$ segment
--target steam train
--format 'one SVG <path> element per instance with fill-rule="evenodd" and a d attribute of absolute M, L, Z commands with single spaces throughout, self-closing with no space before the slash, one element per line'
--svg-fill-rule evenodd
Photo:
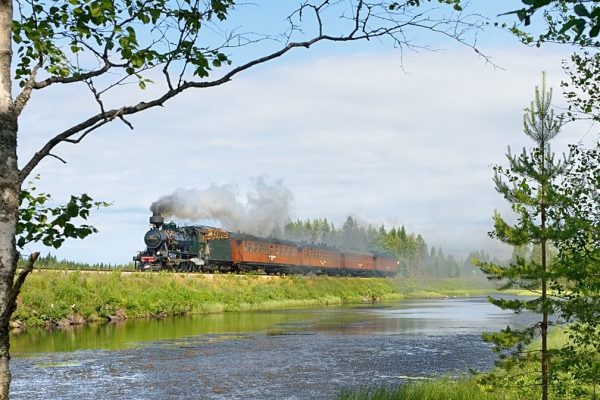
<path fill-rule="evenodd" d="M 321 274 L 347 276 L 394 276 L 398 271 L 400 261 L 388 254 L 376 254 L 353 251 L 345 251 L 323 245 L 299 243 L 271 238 L 267 239 L 245 234 L 235 233 L 220 229 L 206 226 L 178 226 L 173 223 L 165 223 L 161 213 L 154 213 L 150 218 L 150 229 L 144 236 L 146 250 L 138 253 L 133 259 L 138 270 L 143 271 L 152 271 L 167 270 L 183 272 L 234 272 L 263 271 L 267 274 Z"/>

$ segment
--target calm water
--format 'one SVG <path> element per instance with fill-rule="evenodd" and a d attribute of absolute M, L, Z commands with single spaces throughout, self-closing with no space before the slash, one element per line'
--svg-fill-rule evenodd
<path fill-rule="evenodd" d="M 97 399 L 170 399 L 184 398 L 205 399 L 312 399 L 335 398 L 343 388 L 385 383 L 394 384 L 444 374 L 458 375 L 472 369 L 484 370 L 493 367 L 494 356 L 489 346 L 481 341 L 479 334 L 528 321 L 517 321 L 512 313 L 499 310 L 482 298 L 412 301 L 374 306 L 340 307 L 321 309 L 234 313 L 162 320 L 127 321 L 119 324 L 107 324 L 50 332 L 34 330 L 12 337 L 12 378 L 11 399 L 72 399 L 77 397 Z"/>

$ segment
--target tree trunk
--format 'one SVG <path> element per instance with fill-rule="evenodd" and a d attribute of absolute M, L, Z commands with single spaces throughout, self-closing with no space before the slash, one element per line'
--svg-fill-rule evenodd
<path fill-rule="evenodd" d="M 15 243 L 15 237 L 18 214 L 20 186 L 20 177 L 17 162 L 17 118 L 14 112 L 13 107 L 11 88 L 11 69 L 12 49 L 11 45 L 12 25 L 12 0 L 0 0 L 0 400 L 8 399 L 11 376 L 9 368 L 9 322 L 14 306 L 10 301 L 17 261 L 17 253 Z"/>
<path fill-rule="evenodd" d="M 13 118 L 7 113 L 0 113 L 0 400 L 7 399 L 11 376 L 9 369 L 9 338 L 8 334 L 10 317 L 14 309 L 14 305 L 10 301 L 17 261 L 17 253 L 15 243 L 15 236 L 18 213 L 20 185 L 19 180 L 19 172 L 17 168 L 16 147 L 16 124 Z"/>
<path fill-rule="evenodd" d="M 5 113 L 0 113 L 0 400 L 7 399 L 11 377 L 9 369 L 9 320 L 15 306 L 10 301 L 17 261 L 17 254 L 15 244 L 15 237 L 18 212 L 20 186 L 16 155 L 16 123 Z"/>
<path fill-rule="evenodd" d="M 547 340 L 548 334 L 548 321 L 549 313 L 547 307 L 547 279 L 546 238 L 546 213 L 545 206 L 542 202 L 542 210 L 541 214 L 542 226 L 541 256 L 542 272 L 542 291 L 541 295 L 542 305 L 541 339 L 541 362 L 542 384 L 542 400 L 548 400 L 549 378 L 549 357 Z"/>
<path fill-rule="evenodd" d="M 547 341 L 548 333 L 548 321 L 547 288 L 547 259 L 546 255 L 547 235 L 546 222 L 547 218 L 546 189 L 546 179 L 548 175 L 545 167 L 545 163 L 547 147 L 546 141 L 542 139 L 541 144 L 542 157 L 541 155 L 541 170 L 543 178 L 541 183 L 540 194 L 541 240 L 541 284 L 542 320 L 540 328 L 541 332 L 541 358 L 542 400 L 548 400 L 549 370 L 549 358 Z"/>

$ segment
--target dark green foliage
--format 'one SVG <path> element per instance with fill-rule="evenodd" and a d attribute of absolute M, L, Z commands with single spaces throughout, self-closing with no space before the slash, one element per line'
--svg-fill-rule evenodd
<path fill-rule="evenodd" d="M 555 366 L 560 373 L 556 380 L 556 386 L 562 395 L 580 398 L 596 398 L 600 392 L 600 142 L 594 148 L 585 149 L 580 146 L 571 146 L 569 162 L 564 182 L 559 189 L 564 198 L 560 212 L 567 228 L 568 235 L 558 244 L 557 271 L 558 278 L 552 282 L 552 287 L 561 300 L 560 316 L 570 323 L 568 334 L 570 339 L 559 351 L 560 357 Z"/>

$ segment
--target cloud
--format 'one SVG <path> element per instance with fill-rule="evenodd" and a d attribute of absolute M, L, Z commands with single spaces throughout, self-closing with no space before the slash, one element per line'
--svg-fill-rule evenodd
<path fill-rule="evenodd" d="M 276 63 L 248 72 L 222 87 L 185 93 L 164 107 L 130 119 L 136 127 L 133 132 L 117 122 L 76 146 L 63 145 L 56 153 L 70 162 L 66 167 L 50 158 L 41 167 L 42 187 L 59 198 L 74 192 L 89 192 L 94 198 L 114 201 L 113 211 L 99 211 L 93 219 L 102 232 L 83 242 L 69 242 L 59 254 L 69 258 L 90 261 L 126 262 L 141 247 L 148 216 L 144 212 L 155 199 L 180 187 L 206 188 L 212 185 L 236 185 L 242 194 L 251 191 L 251 176 L 265 176 L 273 180 L 283 179 L 296 201 L 291 217 L 306 218 L 326 217 L 339 224 L 350 214 L 374 223 L 405 224 L 409 230 L 422 234 L 430 245 L 441 245 L 458 254 L 482 247 L 498 252 L 498 246 L 486 238 L 494 208 L 507 211 L 506 204 L 493 190 L 491 165 L 503 163 L 507 145 L 517 149 L 529 144 L 521 131 L 523 108 L 528 104 L 544 69 L 548 70 L 549 84 L 555 87 L 555 102 L 560 105 L 560 59 L 567 55 L 553 49 L 505 48 L 487 50 L 504 69 L 495 69 L 464 49 L 405 55 L 402 65 L 396 54 L 348 54 Z M 88 109 L 76 103 L 71 113 L 64 113 L 63 106 L 75 93 L 60 90 L 51 97 L 37 98 L 27 119 L 21 122 L 20 156 L 23 162 L 55 127 L 67 126 Z M 567 128 L 555 147 L 559 151 L 584 136 L 585 127 Z"/>

